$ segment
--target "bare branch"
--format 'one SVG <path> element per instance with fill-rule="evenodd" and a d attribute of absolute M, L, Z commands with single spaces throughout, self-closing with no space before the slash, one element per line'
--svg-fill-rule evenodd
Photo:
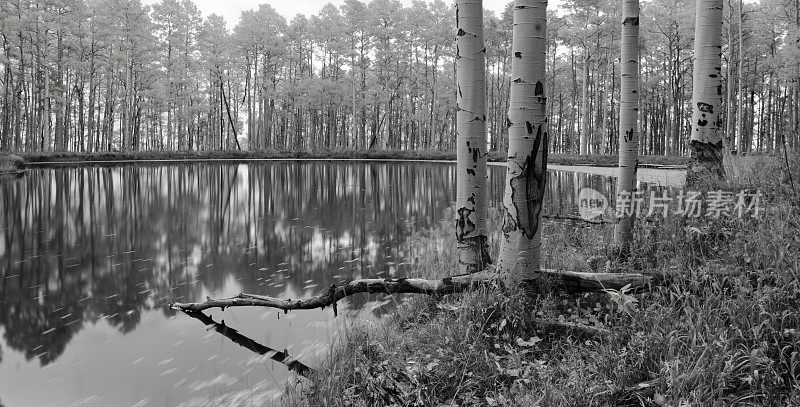
<path fill-rule="evenodd" d="M 302 299 L 284 299 L 267 296 L 242 293 L 234 297 L 218 299 L 207 298 L 203 303 L 172 303 L 171 307 L 178 310 L 199 312 L 211 308 L 221 308 L 251 306 L 273 308 L 286 311 L 297 310 L 321 309 L 332 305 L 335 316 L 337 312 L 336 303 L 340 300 L 358 293 L 381 294 L 410 294 L 447 295 L 465 291 L 480 286 L 500 283 L 499 274 L 484 271 L 477 273 L 434 280 L 413 278 L 389 279 L 364 279 L 333 285 L 324 294 Z M 527 273 L 522 281 L 535 283 L 540 277 L 556 280 L 566 292 L 574 293 L 585 292 L 601 292 L 608 289 L 617 290 L 628 285 L 633 289 L 640 289 L 648 286 L 654 281 L 652 276 L 640 274 L 589 273 L 566 271 L 543 270 Z"/>
<path fill-rule="evenodd" d="M 307 377 L 311 370 L 308 366 L 297 360 L 290 357 L 287 352 L 281 352 L 268 347 L 257 342 L 250 338 L 239 333 L 236 329 L 226 326 L 224 322 L 218 323 L 209 316 L 199 311 L 181 310 L 187 315 L 198 320 L 207 326 L 212 327 L 219 333 L 228 338 L 235 343 L 251 351 L 260 355 L 266 355 L 273 360 L 286 365 L 291 370 L 302 376 Z"/>

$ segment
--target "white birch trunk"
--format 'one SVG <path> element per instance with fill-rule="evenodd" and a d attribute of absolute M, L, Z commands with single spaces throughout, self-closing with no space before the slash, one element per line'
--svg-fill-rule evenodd
<path fill-rule="evenodd" d="M 487 178 L 487 154 L 485 128 L 486 116 L 485 73 L 485 50 L 483 36 L 483 13 L 482 0 L 458 0 L 456 6 L 456 68 L 457 90 L 457 194 L 456 232 L 460 267 L 461 272 L 471 273 L 481 271 L 491 262 L 488 253 L 488 240 L 486 234 L 486 220 L 488 215 L 486 190 Z"/>
<path fill-rule="evenodd" d="M 637 180 L 639 132 L 638 126 L 639 110 L 639 0 L 623 0 L 623 18 L 621 40 L 621 66 L 619 140 L 619 173 L 616 191 L 618 200 L 621 194 L 635 193 Z M 614 240 L 615 245 L 625 250 L 630 249 L 634 219 L 633 215 L 619 218 L 615 229 Z"/>
<path fill-rule="evenodd" d="M 720 179 L 724 177 L 722 162 L 722 136 L 720 132 L 720 111 L 722 107 L 721 66 L 723 15 L 723 0 L 697 0 L 695 31 L 692 116 L 691 157 L 686 180 L 689 185 L 696 184 L 702 180 Z"/>
<path fill-rule="evenodd" d="M 583 73 L 582 90 L 581 121 L 580 141 L 579 152 L 580 155 L 585 155 L 589 154 L 589 103 L 588 92 L 589 70 L 589 57 L 588 44 L 585 50 L 586 54 L 584 61 Z M 585 44 L 588 40 L 584 39 Z"/>
<path fill-rule="evenodd" d="M 547 175 L 548 127 L 546 115 L 545 77 L 546 61 L 546 0 L 515 0 L 512 48 L 512 78 L 508 121 L 509 127 L 509 139 L 508 160 L 504 201 L 504 220 L 498 266 L 498 270 L 510 282 L 517 283 L 523 279 L 535 277 L 540 268 L 541 228 L 540 220 Z"/>
<path fill-rule="evenodd" d="M 737 100 L 736 113 L 737 117 L 736 130 L 736 143 L 735 147 L 739 155 L 746 152 L 744 145 L 742 121 L 743 115 L 743 107 L 742 103 L 743 93 L 743 55 L 744 55 L 742 46 L 743 42 L 743 23 L 742 19 L 743 7 L 742 0 L 739 0 L 738 13 L 738 43 L 739 51 L 737 67 L 738 71 L 738 81 Z"/>

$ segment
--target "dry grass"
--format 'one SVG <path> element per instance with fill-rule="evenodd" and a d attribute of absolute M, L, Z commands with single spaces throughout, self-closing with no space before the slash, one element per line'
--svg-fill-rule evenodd
<path fill-rule="evenodd" d="M 710 406 L 773 406 L 800 405 L 800 210 L 789 202 L 791 193 L 776 162 L 749 158 L 727 165 L 731 181 L 718 187 L 763 189 L 766 211 L 761 219 L 691 220 L 675 217 L 638 223 L 633 257 L 622 265 L 608 253 L 606 267 L 619 270 L 634 268 L 664 275 L 668 284 L 640 294 L 622 292 L 568 296 L 554 292 L 538 296 L 522 293 L 504 294 L 493 288 L 446 298 L 413 297 L 405 301 L 394 314 L 377 323 L 356 325 L 342 336 L 326 362 L 307 385 L 289 390 L 287 404 L 320 406 L 453 405 L 596 406 L 615 405 Z M 545 250 L 552 267 L 589 268 L 588 258 L 605 253 L 612 232 L 610 227 L 580 227 L 548 222 L 545 231 Z M 453 273 L 454 243 L 449 222 L 414 236 L 409 251 L 423 277 Z M 614 334 L 605 338 L 589 337 L 537 326 L 533 317 L 565 320 L 612 329 Z M 625 400 L 618 391 L 626 386 L 655 379 L 657 394 L 650 399 Z M 498 236 L 492 237 L 495 254 Z"/>

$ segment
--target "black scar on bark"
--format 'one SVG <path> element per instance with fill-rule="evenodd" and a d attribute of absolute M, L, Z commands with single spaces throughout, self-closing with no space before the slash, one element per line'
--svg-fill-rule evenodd
<path fill-rule="evenodd" d="M 456 59 L 459 59 L 460 57 L 460 49 L 459 45 L 456 45 Z"/>
<path fill-rule="evenodd" d="M 479 150 L 481 149 L 477 148 L 473 148 L 475 149 L 471 149 L 471 150 L 473 157 L 473 162 L 478 162 L 479 156 L 480 155 Z"/>
<path fill-rule="evenodd" d="M 463 98 L 463 96 L 460 85 L 458 87 L 458 91 L 459 97 Z"/>
<path fill-rule="evenodd" d="M 516 222 L 509 212 L 506 209 L 504 212 L 504 219 L 503 224 L 502 231 L 505 237 L 508 238 L 509 234 L 517 230 L 517 226 Z"/>
<path fill-rule="evenodd" d="M 474 194 L 473 194 L 466 200 L 469 202 L 474 205 L 476 203 L 476 199 Z"/>
<path fill-rule="evenodd" d="M 544 86 L 542 82 L 538 80 L 535 86 L 534 95 L 536 96 L 540 96 L 544 94 Z"/>
<path fill-rule="evenodd" d="M 529 135 L 533 134 L 533 125 L 528 121 L 526 121 L 527 132 Z"/>
<path fill-rule="evenodd" d="M 698 121 L 698 125 L 701 127 L 703 127 L 707 126 L 708 122 L 709 121 L 701 119 Z"/>
<path fill-rule="evenodd" d="M 625 142 L 629 142 L 633 140 L 635 136 L 634 129 L 630 129 L 625 132 L 624 138 Z"/>
<path fill-rule="evenodd" d="M 506 121 L 507 128 L 509 128 L 513 126 L 513 124 L 510 119 L 510 117 L 509 119 L 507 116 Z"/>
<path fill-rule="evenodd" d="M 459 29 L 457 33 L 457 36 L 464 36 L 466 33 L 467 32 L 460 28 Z"/>
<path fill-rule="evenodd" d="M 515 52 L 514 54 L 515 58 L 522 58 L 522 53 L 520 52 Z"/>
<path fill-rule="evenodd" d="M 456 233 L 458 241 L 462 241 L 464 237 L 475 230 L 475 224 L 470 220 L 470 216 L 474 211 L 469 209 L 465 207 L 461 207 L 463 208 L 458 209 L 458 218 L 456 221 Z"/>
<path fill-rule="evenodd" d="M 624 19 L 623 25 L 627 25 L 638 26 L 640 25 L 640 21 L 639 17 L 628 17 Z"/>
<path fill-rule="evenodd" d="M 517 210 L 517 225 L 528 239 L 532 239 L 538 231 L 540 215 L 542 210 L 547 174 L 548 133 L 542 131 L 541 124 L 537 130 L 537 134 L 531 151 L 526 158 L 521 174 L 511 180 L 512 194 L 512 201 Z M 542 147 L 542 159 L 540 163 L 535 162 L 540 147 Z"/>
<path fill-rule="evenodd" d="M 459 9 L 458 6 L 456 6 L 456 11 L 455 9 L 456 15 L 455 17 L 456 23 L 457 28 L 459 25 Z"/>
<path fill-rule="evenodd" d="M 467 169 L 467 174 L 471 175 L 472 176 L 476 176 L 475 170 L 473 169 Z"/>
<path fill-rule="evenodd" d="M 698 102 L 697 105 L 700 112 L 709 113 L 713 114 L 714 112 L 713 107 L 714 106 L 703 102 Z"/>

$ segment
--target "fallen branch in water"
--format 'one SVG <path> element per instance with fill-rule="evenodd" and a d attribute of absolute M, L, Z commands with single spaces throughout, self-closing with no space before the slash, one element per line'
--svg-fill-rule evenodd
<path fill-rule="evenodd" d="M 481 272 L 473 274 L 456 276 L 435 280 L 412 278 L 390 279 L 364 279 L 333 285 L 323 294 L 303 299 L 284 299 L 266 296 L 242 293 L 234 297 L 219 299 L 208 298 L 204 303 L 172 303 L 171 308 L 184 311 L 201 311 L 211 308 L 219 308 L 251 306 L 274 308 L 286 311 L 297 310 L 321 309 L 332 305 L 335 316 L 338 312 L 336 304 L 339 300 L 358 293 L 381 294 L 410 294 L 447 295 L 465 291 L 480 286 L 499 282 L 499 276 L 492 272 Z M 629 285 L 630 289 L 641 289 L 653 283 L 653 277 L 642 274 L 588 273 L 567 271 L 543 270 L 539 272 L 532 272 L 523 277 L 523 282 L 536 282 L 540 278 L 551 278 L 566 291 L 571 293 L 590 292 L 601 292 L 607 290 L 618 290 Z"/>
<path fill-rule="evenodd" d="M 199 311 L 181 310 L 187 315 L 198 320 L 207 326 L 212 327 L 219 333 L 226 337 L 235 343 L 251 351 L 260 355 L 266 355 L 271 359 L 287 366 L 289 370 L 294 371 L 302 376 L 307 377 L 311 370 L 310 368 L 299 361 L 290 357 L 288 353 L 275 350 L 259 343 L 250 338 L 239 333 L 236 329 L 226 326 L 224 322 L 218 323 L 209 316 Z"/>

